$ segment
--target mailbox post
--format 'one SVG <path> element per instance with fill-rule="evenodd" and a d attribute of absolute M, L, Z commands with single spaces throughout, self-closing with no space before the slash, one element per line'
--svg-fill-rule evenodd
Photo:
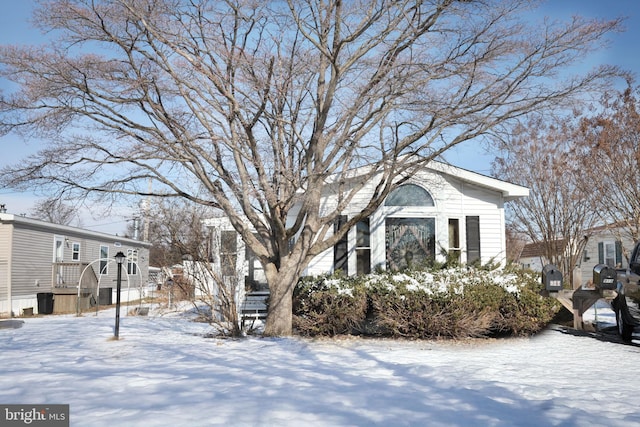
<path fill-rule="evenodd" d="M 617 273 L 615 269 L 603 264 L 596 265 L 593 270 L 593 283 L 596 289 L 587 289 L 579 288 L 571 290 L 563 290 L 563 280 L 562 273 L 555 265 L 549 264 L 543 267 L 542 274 L 542 283 L 544 287 L 543 296 L 550 296 L 558 300 L 564 307 L 573 312 L 574 328 L 581 331 L 584 328 L 582 315 L 599 299 L 602 298 L 606 291 L 611 290 L 615 290 L 617 286 Z"/>

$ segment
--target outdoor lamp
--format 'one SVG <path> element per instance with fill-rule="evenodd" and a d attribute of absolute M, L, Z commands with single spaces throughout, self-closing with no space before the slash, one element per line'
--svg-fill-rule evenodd
<path fill-rule="evenodd" d="M 116 313 L 114 335 L 114 339 L 119 339 L 119 329 L 120 307 L 121 280 L 121 268 L 126 256 L 120 251 L 115 255 L 115 259 L 117 264 L 117 284 L 116 307 Z"/>
<path fill-rule="evenodd" d="M 121 250 L 115 256 L 116 261 L 118 265 L 121 265 L 124 261 L 126 257 Z"/>

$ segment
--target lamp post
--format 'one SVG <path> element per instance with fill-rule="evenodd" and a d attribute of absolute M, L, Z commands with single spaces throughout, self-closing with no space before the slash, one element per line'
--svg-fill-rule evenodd
<path fill-rule="evenodd" d="M 115 259 L 117 264 L 117 284 L 116 307 L 116 313 L 115 322 L 114 337 L 116 340 L 119 339 L 119 331 L 120 309 L 121 273 L 121 268 L 123 263 L 126 256 L 120 251 L 115 255 Z"/>

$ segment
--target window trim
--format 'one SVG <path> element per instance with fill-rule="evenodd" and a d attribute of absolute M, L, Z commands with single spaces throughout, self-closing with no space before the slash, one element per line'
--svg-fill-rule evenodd
<path fill-rule="evenodd" d="M 127 275 L 136 275 L 138 270 L 138 266 L 139 254 L 138 249 L 133 248 L 131 249 L 127 249 Z"/>
<path fill-rule="evenodd" d="M 99 266 L 99 270 L 98 274 L 101 275 L 107 275 L 109 271 L 108 264 L 109 266 L 109 246 L 107 245 L 102 245 L 102 243 L 99 247 L 99 260 L 100 258 Z"/>
<path fill-rule="evenodd" d="M 358 275 L 371 273 L 371 222 L 369 217 L 363 219 L 356 224 L 356 272 Z M 360 236 L 363 236 L 364 244 L 361 245 Z M 362 226 L 364 230 L 360 230 Z"/>
<path fill-rule="evenodd" d="M 451 217 L 453 218 L 448 218 L 447 224 L 448 230 L 448 252 L 450 257 L 454 258 L 460 263 L 462 250 L 461 243 L 460 222 L 460 218 L 455 218 Z"/>
<path fill-rule="evenodd" d="M 79 242 L 73 242 L 71 246 L 72 248 L 72 253 L 71 257 L 73 261 L 80 261 L 81 249 L 81 243 Z"/>
<path fill-rule="evenodd" d="M 430 192 L 420 185 L 413 183 L 407 183 L 399 186 L 390 192 L 384 202 L 384 206 L 390 208 L 403 208 L 418 207 L 422 209 L 427 208 L 435 208 L 435 201 Z M 421 200 L 416 197 L 410 197 L 411 201 L 419 200 L 420 203 L 415 204 L 405 203 L 398 203 L 403 201 L 404 197 L 402 197 L 401 192 L 406 191 L 413 191 L 421 194 L 424 196 Z"/>

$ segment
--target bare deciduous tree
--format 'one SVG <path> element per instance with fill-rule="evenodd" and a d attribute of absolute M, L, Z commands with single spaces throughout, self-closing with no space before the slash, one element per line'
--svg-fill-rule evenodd
<path fill-rule="evenodd" d="M 146 202 L 143 228 L 148 228 L 148 240 L 153 244 L 150 251 L 150 264 L 170 270 L 178 263 L 182 266 L 183 275 L 181 281 L 173 280 L 172 287 L 182 287 L 179 295 L 192 301 L 201 318 L 214 326 L 224 335 L 238 336 L 242 333 L 238 309 L 239 297 L 245 293 L 240 287 L 245 285 L 242 281 L 228 279 L 242 277 L 239 271 L 224 278 L 217 264 L 223 263 L 228 266 L 236 266 L 235 260 L 220 260 L 220 248 L 211 247 L 218 243 L 204 226 L 203 221 L 215 215 L 211 208 L 182 199 L 157 199 Z M 216 258 L 212 255 L 215 250 Z"/>
<path fill-rule="evenodd" d="M 528 198 L 515 201 L 509 205 L 510 221 L 515 230 L 543 248 L 545 259 L 562 270 L 566 283 L 573 283 L 573 273 L 580 260 L 586 242 L 585 233 L 597 223 L 598 217 L 593 208 L 591 193 L 587 192 L 581 182 L 595 178 L 591 171 L 583 166 L 580 157 L 576 155 L 576 147 L 581 144 L 578 134 L 578 117 L 549 118 L 537 117 L 523 126 L 517 126 L 504 146 L 502 157 L 497 158 L 494 164 L 494 171 L 499 177 L 530 188 L 530 194 Z"/>
<path fill-rule="evenodd" d="M 618 29 L 620 21 L 590 21 L 577 17 L 567 23 L 526 21 L 531 1 L 299 0 L 263 2 L 239 0 L 184 2 L 177 0 L 51 0 L 35 14 L 35 23 L 58 38 L 46 47 L 3 46 L 0 52 L 1 76 L 18 84 L 21 89 L 0 99 L 0 129 L 45 137 L 51 144 L 17 167 L 4 169 L 3 184 L 13 186 L 45 185 L 85 195 L 181 197 L 222 211 L 262 263 L 271 292 L 265 335 L 290 335 L 293 286 L 312 258 L 334 245 L 347 230 L 376 209 L 392 188 L 419 167 L 457 144 L 481 136 L 532 111 L 565 105 L 571 95 L 582 95 L 619 71 L 606 65 L 581 76 L 562 76 L 562 71 L 601 46 L 605 33 Z M 335 220 L 365 185 L 376 186 L 366 206 L 333 234 Z M 320 199 L 329 184 L 339 196 L 337 205 L 325 212 Z M 351 169 L 366 165 L 357 178 Z"/>
<path fill-rule="evenodd" d="M 599 112 L 593 117 L 582 119 L 580 137 L 583 142 L 580 153 L 585 169 L 591 171 L 590 179 L 583 181 L 585 190 L 594 204 L 594 211 L 598 213 L 603 224 L 617 225 L 611 229 L 620 241 L 630 240 L 636 243 L 640 238 L 640 115 L 638 111 L 638 88 L 634 88 L 631 83 L 623 92 L 608 92 L 604 94 Z M 623 253 L 628 260 L 631 248 L 623 247 Z"/>
<path fill-rule="evenodd" d="M 518 228 L 516 224 L 510 222 L 505 225 L 506 243 L 507 261 L 511 263 L 518 262 L 523 249 L 529 239 L 525 236 L 520 233 Z"/>
<path fill-rule="evenodd" d="M 234 280 L 226 280 L 219 271 L 213 268 L 213 264 L 204 262 L 194 262 L 189 260 L 184 262 L 185 278 L 194 289 L 194 294 L 192 298 L 194 308 L 199 314 L 201 318 L 216 328 L 218 333 L 236 337 L 240 336 L 245 332 L 240 317 L 240 300 L 244 292 L 239 288 L 245 284 L 240 280 L 241 274 L 226 277 Z"/>
<path fill-rule="evenodd" d="M 187 257 L 193 260 L 207 262 L 209 258 L 209 235 L 203 224 L 204 220 L 214 215 L 216 211 L 208 207 L 184 200 L 166 199 L 155 199 L 146 211 L 140 227 L 148 230 L 148 239 L 153 245 L 150 251 L 150 265 L 161 267 L 179 263 Z"/>
<path fill-rule="evenodd" d="M 51 198 L 38 201 L 31 212 L 34 217 L 55 224 L 81 226 L 81 221 L 76 207 L 67 204 L 56 198 Z"/>

